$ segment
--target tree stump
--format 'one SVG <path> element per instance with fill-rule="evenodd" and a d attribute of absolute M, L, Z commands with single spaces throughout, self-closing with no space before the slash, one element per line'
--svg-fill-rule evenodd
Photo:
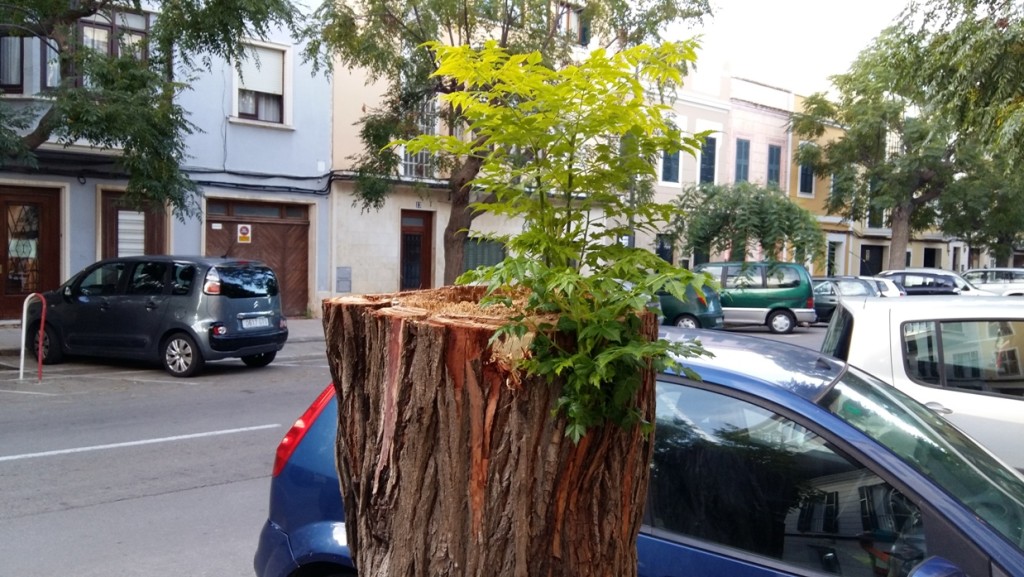
<path fill-rule="evenodd" d="M 361 577 L 447 576 L 636 576 L 636 540 L 646 495 L 653 438 L 638 425 L 625 428 L 612 425 L 591 429 L 577 445 L 565 435 L 565 418 L 555 415 L 560 385 L 513 374 L 505 352 L 493 351 L 488 341 L 504 321 L 476 305 L 484 290 L 480 287 L 448 287 L 433 290 L 327 299 L 322 303 L 327 352 L 338 400 L 337 460 L 349 543 Z M 653 423 L 654 375 L 649 369 L 635 400 L 643 416 Z M 644 326 L 651 338 L 657 338 L 657 319 L 649 313 Z"/>

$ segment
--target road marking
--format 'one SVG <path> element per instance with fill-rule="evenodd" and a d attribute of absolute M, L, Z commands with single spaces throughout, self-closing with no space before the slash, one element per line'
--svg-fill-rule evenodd
<path fill-rule="evenodd" d="M 0 462 L 61 455 L 144 445 L 177 441 L 262 430 L 280 427 L 280 424 L 268 424 L 257 426 L 216 431 L 143 440 L 75 448 L 17 455 L 0 456 Z"/>
<path fill-rule="evenodd" d="M 30 395 L 53 396 L 61 396 L 57 393 L 48 393 L 32 391 L 26 391 L 12 390 L 0 389 L 0 393 L 4 393 L 23 394 Z"/>

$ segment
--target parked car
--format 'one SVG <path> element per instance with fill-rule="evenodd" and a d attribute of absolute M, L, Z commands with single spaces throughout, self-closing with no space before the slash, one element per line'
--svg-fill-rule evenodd
<path fill-rule="evenodd" d="M 883 271 L 876 276 L 890 279 L 899 283 L 905 290 L 908 296 L 927 295 L 940 295 L 989 296 L 996 294 L 976 287 L 953 271 L 933 268 L 909 268 L 902 270 L 889 270 Z"/>
<path fill-rule="evenodd" d="M 1024 404 L 1024 372 L 1020 356 L 1024 350 L 1024 307 L 999 296 L 965 299 L 958 296 L 928 296 L 896 300 L 872 298 L 844 299 L 839 305 L 824 338 L 821 351 L 847 361 L 888 382 L 946 417 L 1014 467 L 1024 470 Z"/>
<path fill-rule="evenodd" d="M 726 332 L 663 327 L 662 338 L 699 340 L 715 356 L 685 360 L 702 380 L 672 374 L 658 375 L 654 455 L 643 523 L 638 540 L 638 574 L 642 577 L 771 577 L 832 574 L 852 576 L 1024 575 L 1024 552 L 1021 547 L 1024 512 L 1024 479 L 958 430 L 898 390 L 860 370 L 812 350 L 772 340 Z M 270 487 L 269 516 L 262 529 L 254 559 L 256 577 L 354 576 L 335 462 L 337 407 L 333 386 L 328 386 L 288 431 L 277 450 Z"/>
<path fill-rule="evenodd" d="M 692 285 L 688 285 L 686 291 L 686 300 L 681 300 L 667 293 L 659 294 L 662 323 L 666 325 L 672 325 L 685 328 L 702 328 L 709 329 L 722 328 L 724 324 L 724 317 L 719 294 L 711 286 L 704 285 L 699 292 Z"/>
<path fill-rule="evenodd" d="M 699 264 L 694 270 L 708 274 L 719 286 L 725 325 L 766 325 L 772 333 L 790 333 L 800 323 L 810 324 L 816 320 L 812 281 L 806 269 L 801 264 L 776 262 L 723 262 Z"/>
<path fill-rule="evenodd" d="M 811 279 L 814 284 L 814 307 L 816 314 L 816 322 L 824 323 L 829 321 L 839 300 L 846 296 L 880 296 L 877 285 L 871 282 L 855 277 L 819 277 Z"/>
<path fill-rule="evenodd" d="M 1024 268 L 987 268 L 985 269 L 971 269 L 964 272 L 962 276 L 967 281 L 981 289 L 1007 296 L 1024 296 Z"/>
<path fill-rule="evenodd" d="M 35 300 L 29 308 L 27 318 L 27 347 L 38 357 L 42 335 L 42 361 L 46 364 L 59 363 L 66 354 L 158 361 L 172 376 L 185 377 L 197 375 L 206 361 L 238 357 L 249 367 L 263 367 L 272 362 L 288 338 L 287 320 L 282 314 L 278 280 L 273 270 L 259 261 L 161 255 L 127 257 L 103 260 L 88 266 L 55 290 L 43 294 L 46 303 L 45 324 L 40 332 L 43 306 Z"/>
<path fill-rule="evenodd" d="M 887 297 L 898 297 L 907 295 L 906 290 L 897 282 L 890 278 L 866 276 L 859 276 L 859 278 L 875 283 L 879 290 L 880 296 Z"/>

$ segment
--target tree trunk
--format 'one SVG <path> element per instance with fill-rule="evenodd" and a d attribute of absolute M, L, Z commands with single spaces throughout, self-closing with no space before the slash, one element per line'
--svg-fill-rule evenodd
<path fill-rule="evenodd" d="M 898 204 L 893 208 L 890 216 L 891 238 L 887 270 L 902 270 L 906 268 L 906 254 L 910 238 L 910 221 L 912 205 L 908 203 Z"/>
<path fill-rule="evenodd" d="M 636 539 L 645 499 L 653 439 L 636 426 L 621 428 L 611 425 L 590 430 L 577 446 L 565 434 L 565 420 L 553 415 L 561 387 L 530 377 L 516 378 L 502 354 L 493 354 L 488 341 L 503 320 L 484 316 L 476 305 L 483 287 L 446 287 L 429 291 L 339 298 L 323 301 L 328 358 L 339 402 L 337 458 L 349 543 L 361 577 L 449 576 L 636 576 Z M 644 418 L 653 423 L 654 377 L 650 370 L 635 400 Z M 656 339 L 656 317 L 647 315 L 647 335 Z M 427 302 L 442 310 L 442 302 L 457 313 L 418 308 Z"/>

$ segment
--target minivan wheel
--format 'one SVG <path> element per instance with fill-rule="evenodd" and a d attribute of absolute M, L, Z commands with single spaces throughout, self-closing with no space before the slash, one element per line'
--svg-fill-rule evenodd
<path fill-rule="evenodd" d="M 268 366 L 276 357 L 276 351 L 271 352 L 240 357 L 241 359 L 247 366 L 256 368 Z"/>
<path fill-rule="evenodd" d="M 166 371 L 176 377 L 190 377 L 200 371 L 204 363 L 202 355 L 193 339 L 185 333 L 174 333 L 166 339 L 162 348 L 162 362 Z"/>
<path fill-rule="evenodd" d="M 677 327 L 689 329 L 701 328 L 697 318 L 691 315 L 687 314 L 683 314 L 675 319 L 674 324 Z"/>
<path fill-rule="evenodd" d="M 63 361 L 63 353 L 55 331 L 52 327 L 47 325 L 43 331 L 42 354 L 42 364 L 55 364 Z M 30 344 L 29 347 L 33 356 L 39 361 L 39 343 L 40 335 L 39 326 L 37 325 L 32 328 L 29 340 Z"/>
<path fill-rule="evenodd" d="M 771 312 L 767 320 L 767 325 L 771 333 L 780 334 L 786 334 L 792 332 L 796 324 L 795 319 L 789 311 L 781 310 Z"/>

